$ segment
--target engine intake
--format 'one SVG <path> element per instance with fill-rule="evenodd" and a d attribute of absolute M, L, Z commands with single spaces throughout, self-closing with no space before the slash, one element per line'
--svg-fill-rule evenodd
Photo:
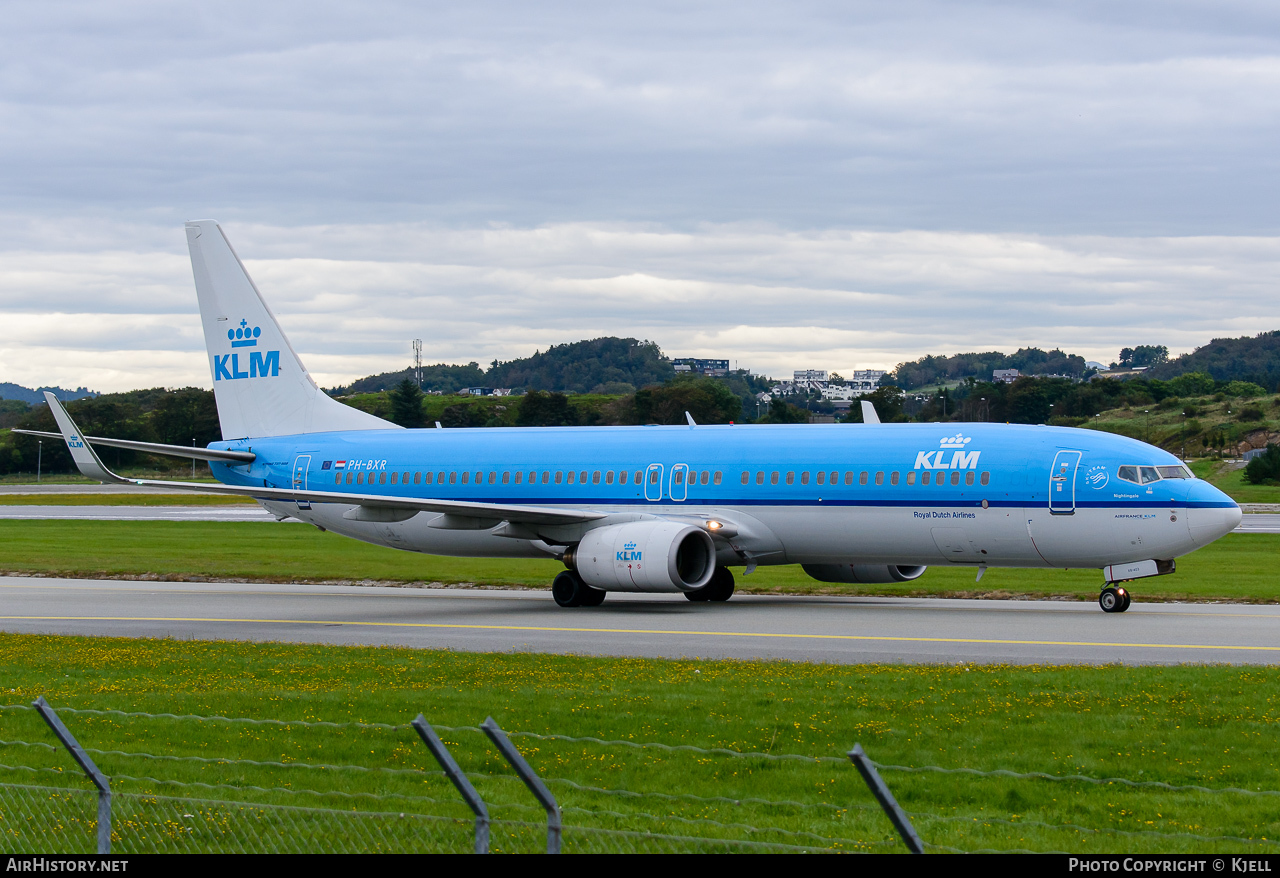
<path fill-rule="evenodd" d="M 655 520 L 607 526 L 588 531 L 579 544 L 564 559 L 588 585 L 608 591 L 657 592 L 688 592 L 704 587 L 710 582 L 716 566 L 716 551 L 711 537 L 701 529 L 681 523 Z"/>
<path fill-rule="evenodd" d="M 926 570 L 926 566 L 837 564 L 805 564 L 801 566 L 806 574 L 820 582 L 873 584 L 911 581 L 920 577 Z"/>

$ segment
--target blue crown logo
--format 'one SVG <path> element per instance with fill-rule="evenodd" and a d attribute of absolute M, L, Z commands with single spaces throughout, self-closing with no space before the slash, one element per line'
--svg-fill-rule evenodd
<path fill-rule="evenodd" d="M 227 334 L 233 348 L 257 346 L 257 340 L 261 334 L 261 328 L 257 326 L 250 328 L 246 319 L 241 319 L 239 328 L 227 330 Z"/>

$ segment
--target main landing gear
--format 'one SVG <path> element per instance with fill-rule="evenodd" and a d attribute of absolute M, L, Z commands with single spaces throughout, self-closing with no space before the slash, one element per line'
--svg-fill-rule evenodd
<path fill-rule="evenodd" d="M 1101 591 L 1099 599 L 1099 604 L 1102 610 L 1107 613 L 1123 613 L 1128 609 L 1131 603 L 1131 595 L 1123 586 L 1108 582 Z"/>
<path fill-rule="evenodd" d="M 557 575 L 553 582 L 552 589 L 553 596 L 557 604 L 562 607 L 597 606 L 603 602 L 607 594 L 604 590 L 596 589 L 583 582 L 576 572 L 565 570 Z"/>
<path fill-rule="evenodd" d="M 735 588 L 735 580 L 730 570 L 724 567 L 717 567 L 709 583 L 703 588 L 683 593 L 689 601 L 726 601 L 733 595 Z"/>

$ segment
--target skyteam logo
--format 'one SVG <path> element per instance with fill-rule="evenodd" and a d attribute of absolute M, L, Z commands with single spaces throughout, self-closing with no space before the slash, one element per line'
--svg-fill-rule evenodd
<path fill-rule="evenodd" d="M 1106 486 L 1109 480 L 1109 474 L 1106 466 L 1101 465 L 1097 465 L 1090 468 L 1086 473 L 1084 478 L 1085 484 L 1094 489 L 1100 489 Z"/>
<path fill-rule="evenodd" d="M 616 552 L 616 560 L 622 562 L 637 562 L 642 560 L 642 552 L 638 550 L 636 542 L 632 541 L 625 544 L 623 550 Z"/>
<path fill-rule="evenodd" d="M 279 373 L 280 354 L 278 350 L 264 352 L 255 350 L 248 352 L 248 370 L 244 370 L 239 360 L 240 353 L 212 354 L 214 381 L 264 377 L 277 377 Z M 261 327 L 249 325 L 247 320 L 242 319 L 238 327 L 226 331 L 232 349 L 240 348 L 257 347 L 261 333 Z"/>
<path fill-rule="evenodd" d="M 960 432 L 953 436 L 940 439 L 939 450 L 917 452 L 914 469 L 942 470 L 951 469 L 977 469 L 980 455 L 979 451 L 965 451 L 973 437 L 964 437 Z"/>

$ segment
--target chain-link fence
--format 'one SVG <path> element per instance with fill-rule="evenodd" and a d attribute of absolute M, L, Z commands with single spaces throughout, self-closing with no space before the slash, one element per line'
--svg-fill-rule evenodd
<path fill-rule="evenodd" d="M 431 726 L 424 716 L 403 724 L 238 718 L 47 707 L 0 704 L 0 849 L 16 853 L 343 852 L 838 852 L 1054 850 L 1078 853 L 1177 851 L 1275 852 L 1280 831 L 1280 791 L 964 767 L 877 764 L 855 747 L 849 754 L 778 754 L 650 741 L 614 740 L 499 729 L 492 719 L 478 727 Z"/>

